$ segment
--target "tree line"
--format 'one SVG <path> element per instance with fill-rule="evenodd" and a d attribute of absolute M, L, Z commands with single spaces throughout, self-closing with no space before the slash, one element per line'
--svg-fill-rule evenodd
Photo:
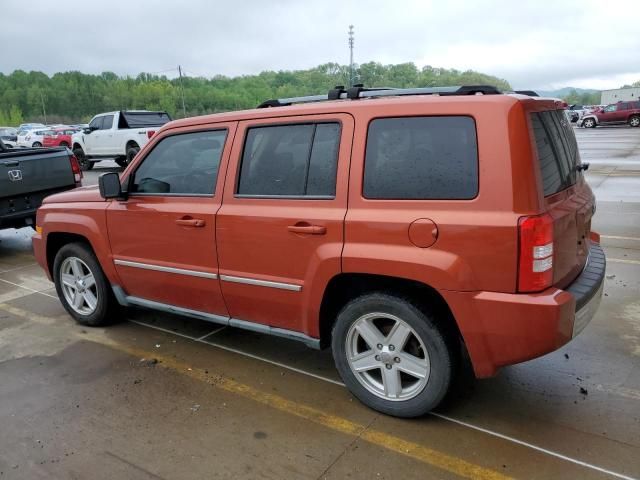
<path fill-rule="evenodd" d="M 144 73 L 135 76 L 119 76 L 111 72 L 94 75 L 75 71 L 60 73 L 49 76 L 42 72 L 17 70 L 7 75 L 0 73 L 0 126 L 15 125 L 24 122 L 63 123 L 84 123 L 97 113 L 114 110 L 133 109 L 166 110 L 174 118 L 184 117 L 182 104 L 183 94 L 186 117 L 225 111 L 253 108 L 267 99 L 323 93 L 337 85 L 349 85 L 350 67 L 333 63 L 327 63 L 307 70 L 287 71 L 266 71 L 258 74 L 229 77 L 220 75 L 209 78 L 188 76 L 181 79 Z M 470 70 L 464 71 L 426 66 L 420 69 L 413 63 L 386 65 L 374 62 L 357 65 L 354 74 L 355 81 L 369 87 L 424 87 L 471 84 L 489 84 L 508 91 L 511 87 L 506 80 Z"/>

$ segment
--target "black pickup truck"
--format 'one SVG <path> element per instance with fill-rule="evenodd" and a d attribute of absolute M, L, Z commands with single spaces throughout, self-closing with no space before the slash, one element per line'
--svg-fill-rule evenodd
<path fill-rule="evenodd" d="M 48 148 L 29 148 L 19 149 L 7 148 L 0 139 L 0 229 L 9 228 L 19 228 L 25 226 L 35 226 L 35 219 L 36 211 L 46 196 L 75 188 L 81 185 L 82 173 L 78 162 L 69 149 L 64 147 Z"/>

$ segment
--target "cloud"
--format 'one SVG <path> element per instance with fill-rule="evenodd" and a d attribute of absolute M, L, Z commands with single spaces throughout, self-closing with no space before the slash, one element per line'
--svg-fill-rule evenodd
<path fill-rule="evenodd" d="M 516 88 L 548 88 L 591 81 L 601 88 L 616 88 L 622 78 L 640 79 L 637 53 L 640 49 L 637 22 L 619 20 L 637 17 L 639 9 L 633 1 L 617 1 L 614 7 L 606 2 L 584 1 L 541 2 L 525 1 L 444 2 L 428 1 L 379 1 L 333 3 L 315 0 L 302 2 L 293 0 L 217 2 L 202 0 L 182 1 L 143 1 L 75 2 L 67 0 L 49 2 L 4 0 L 2 17 L 24 20 L 4 22 L 0 34 L 0 44 L 9 47 L 0 64 L 0 71 L 8 73 L 16 69 L 39 70 L 48 73 L 71 70 L 95 73 L 106 71 L 134 75 L 140 72 L 161 72 L 182 65 L 189 74 L 206 76 L 254 74 L 264 70 L 301 69 L 327 62 L 348 63 L 347 28 L 351 22 L 356 27 L 355 56 L 357 62 L 376 61 L 387 63 L 414 62 L 420 66 L 427 65 L 464 70 L 472 69 L 505 78 Z"/>

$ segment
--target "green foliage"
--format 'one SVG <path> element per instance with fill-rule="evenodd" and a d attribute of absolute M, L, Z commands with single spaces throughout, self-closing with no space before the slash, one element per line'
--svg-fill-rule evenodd
<path fill-rule="evenodd" d="M 574 89 L 562 98 L 570 105 L 576 104 L 583 105 L 596 105 L 600 103 L 601 93 L 600 91 L 588 92 L 578 92 Z"/>
<path fill-rule="evenodd" d="M 0 110 L 0 126 L 17 126 L 23 122 L 23 117 L 21 111 L 17 105 L 12 105 L 8 111 Z"/>
<path fill-rule="evenodd" d="M 29 121 L 44 121 L 43 101 L 48 122 L 85 123 L 95 114 L 107 111 L 126 109 L 151 109 L 166 110 L 174 118 L 182 117 L 182 93 L 179 80 L 141 72 L 137 77 L 120 77 L 110 71 L 95 75 L 84 74 L 76 71 L 57 73 L 50 77 L 41 72 L 17 70 L 8 75 L 0 74 L 0 125 L 16 125 L 25 119 Z M 187 116 L 192 116 L 224 111 L 253 108 L 266 99 L 323 93 L 335 86 L 348 84 L 349 67 L 335 63 L 327 63 L 308 70 L 290 71 L 266 71 L 259 74 L 235 77 L 217 76 L 212 78 L 194 77 L 182 77 Z M 421 87 L 488 83 L 504 90 L 510 90 L 509 84 L 504 80 L 478 72 L 436 68 L 429 66 L 419 69 L 412 63 L 390 65 L 371 62 L 357 66 L 355 73 L 356 81 L 370 87 Z"/>

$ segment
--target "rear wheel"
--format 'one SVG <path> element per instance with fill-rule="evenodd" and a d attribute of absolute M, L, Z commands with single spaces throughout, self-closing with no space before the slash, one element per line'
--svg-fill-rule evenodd
<path fill-rule="evenodd" d="M 583 121 L 583 126 L 586 128 L 594 128 L 596 127 L 596 123 L 594 119 L 592 118 L 588 118 Z"/>
<path fill-rule="evenodd" d="M 628 122 L 631 127 L 639 127 L 640 125 L 640 116 L 635 115 L 630 117 Z"/>
<path fill-rule="evenodd" d="M 34 142 L 32 146 L 32 147 L 37 148 L 42 147 L 42 143 L 40 142 Z"/>
<path fill-rule="evenodd" d="M 127 158 L 128 157 L 118 157 L 114 159 L 117 165 L 123 168 L 124 168 L 128 165 Z"/>
<path fill-rule="evenodd" d="M 95 256 L 89 247 L 81 243 L 73 243 L 63 246 L 58 252 L 54 261 L 53 273 L 57 294 L 68 313 L 80 324 L 91 326 L 99 326 L 113 323 L 117 318 L 117 304 L 111 291 L 110 286 Z"/>
<path fill-rule="evenodd" d="M 447 333 L 437 322 L 435 316 L 407 299 L 385 293 L 373 293 L 361 296 L 348 303 L 338 315 L 332 334 L 332 350 L 337 369 L 348 388 L 361 402 L 374 409 L 387 414 L 400 417 L 414 417 L 424 415 L 437 406 L 445 396 L 450 386 L 454 369 L 455 351 Z"/>

